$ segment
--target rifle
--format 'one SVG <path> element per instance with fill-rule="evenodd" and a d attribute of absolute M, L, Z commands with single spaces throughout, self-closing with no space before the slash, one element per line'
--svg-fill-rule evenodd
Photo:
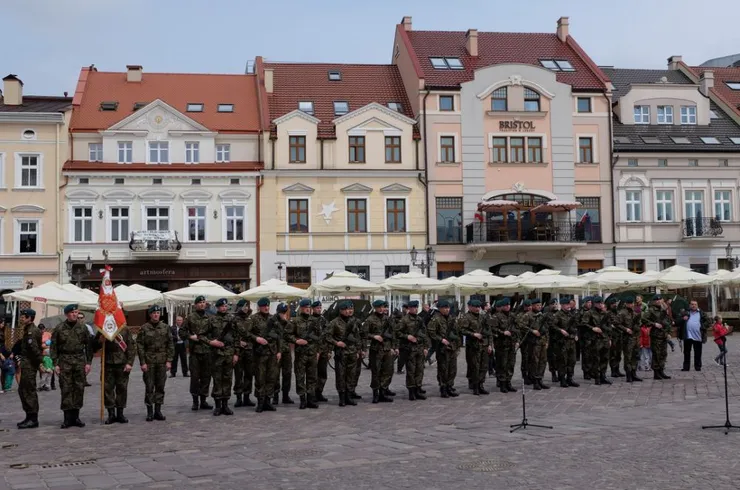
<path fill-rule="evenodd" d="M 302 336 L 296 335 L 297 339 L 305 340 L 310 343 L 302 346 L 296 344 L 296 348 L 307 348 L 311 346 L 311 342 L 319 343 L 320 337 L 311 332 L 311 327 L 310 323 L 312 318 L 310 317 L 305 321 L 306 327 L 305 332 L 303 332 L 308 334 Z M 296 334 L 298 334 L 299 330 L 298 326 L 296 326 Z"/>
<path fill-rule="evenodd" d="M 449 345 L 445 346 L 446 348 L 450 350 L 454 350 L 453 343 L 458 342 L 460 338 L 454 328 L 450 328 L 448 325 L 448 330 L 446 333 L 446 337 L 444 337 L 448 340 L 449 344 Z M 449 318 L 448 319 L 448 320 L 452 320 L 453 322 L 456 320 Z"/>

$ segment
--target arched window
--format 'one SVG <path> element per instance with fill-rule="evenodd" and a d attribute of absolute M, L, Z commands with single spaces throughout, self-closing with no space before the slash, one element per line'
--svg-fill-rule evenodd
<path fill-rule="evenodd" d="M 546 226 L 553 221 L 552 213 L 532 213 L 530 210 L 551 200 L 550 198 L 538 195 L 526 193 L 512 193 L 494 196 L 489 200 L 496 200 L 513 201 L 519 203 L 521 209 L 502 212 L 498 211 L 485 213 L 485 221 L 488 230 L 493 230 L 503 239 L 508 241 L 532 239 L 536 227 Z"/>
<path fill-rule="evenodd" d="M 524 90 L 524 111 L 539 112 L 540 110 L 540 94 L 533 90 L 525 87 Z"/>

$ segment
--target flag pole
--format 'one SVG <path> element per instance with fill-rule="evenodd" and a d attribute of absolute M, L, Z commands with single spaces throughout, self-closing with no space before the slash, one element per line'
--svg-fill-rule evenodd
<path fill-rule="evenodd" d="M 105 366 L 105 357 L 106 345 L 107 339 L 102 335 L 103 341 L 103 347 L 101 355 L 101 373 L 100 377 L 101 383 L 101 395 L 100 414 L 100 418 L 101 424 L 104 420 L 105 394 L 105 376 L 104 372 Z"/>

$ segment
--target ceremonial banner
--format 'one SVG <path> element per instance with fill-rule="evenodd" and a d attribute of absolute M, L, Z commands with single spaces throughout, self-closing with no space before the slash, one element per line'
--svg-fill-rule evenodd
<path fill-rule="evenodd" d="M 125 324 L 126 320 L 117 297 L 110 278 L 111 267 L 106 265 L 104 269 L 101 269 L 102 279 L 98 301 L 98 307 L 94 316 L 94 325 L 98 331 L 110 341 L 115 341 L 119 331 Z"/>

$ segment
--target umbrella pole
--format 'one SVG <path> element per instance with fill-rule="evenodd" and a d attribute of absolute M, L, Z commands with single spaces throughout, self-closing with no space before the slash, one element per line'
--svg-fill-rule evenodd
<path fill-rule="evenodd" d="M 100 418 L 101 424 L 104 420 L 105 404 L 105 399 L 104 401 L 105 393 L 105 353 L 106 349 L 105 342 L 108 341 L 104 339 L 103 348 L 101 354 L 101 372 L 100 376 L 101 384 L 101 393 L 100 414 Z"/>

